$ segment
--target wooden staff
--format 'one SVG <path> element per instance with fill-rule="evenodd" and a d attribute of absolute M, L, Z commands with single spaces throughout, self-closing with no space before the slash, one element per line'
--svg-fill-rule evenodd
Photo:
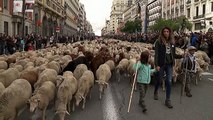
<path fill-rule="evenodd" d="M 129 101 L 128 110 L 127 112 L 129 113 L 131 105 L 133 93 L 134 92 L 135 84 L 137 76 L 138 68 L 138 63 L 136 63 L 137 65 L 136 66 L 136 70 L 133 83 L 131 92 Z"/>

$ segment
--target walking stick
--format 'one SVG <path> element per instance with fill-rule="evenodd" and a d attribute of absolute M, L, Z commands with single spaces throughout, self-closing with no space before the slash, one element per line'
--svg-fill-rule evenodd
<path fill-rule="evenodd" d="M 127 112 L 129 113 L 131 105 L 133 93 L 134 92 L 135 84 L 137 76 L 138 68 L 138 63 L 136 63 L 137 65 L 136 66 L 136 70 L 133 82 L 132 90 L 131 91 L 130 98 L 128 106 L 128 111 Z"/>
<path fill-rule="evenodd" d="M 186 66 L 185 66 L 185 74 L 184 74 L 184 78 L 182 82 L 182 87 L 181 87 L 181 94 L 180 94 L 180 105 L 182 103 L 182 96 L 183 96 L 185 90 L 186 78 L 187 77 L 188 59 L 186 59 L 186 57 L 184 57 L 184 62 L 186 62 Z M 185 54 L 185 50 L 184 50 L 184 54 Z M 184 63 L 185 64 L 185 63 Z M 183 69 L 184 70 L 184 69 Z"/>

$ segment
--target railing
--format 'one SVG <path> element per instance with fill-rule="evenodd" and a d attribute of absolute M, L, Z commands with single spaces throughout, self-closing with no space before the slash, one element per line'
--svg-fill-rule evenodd
<path fill-rule="evenodd" d="M 197 15 L 199 16 L 194 16 L 193 19 L 205 18 L 204 17 L 204 15 Z"/>

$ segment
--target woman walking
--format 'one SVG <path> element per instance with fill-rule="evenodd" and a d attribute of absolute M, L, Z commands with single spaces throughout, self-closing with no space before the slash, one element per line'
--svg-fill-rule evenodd
<path fill-rule="evenodd" d="M 175 45 L 174 40 L 172 36 L 172 32 L 170 28 L 168 27 L 164 27 L 162 30 L 158 39 L 155 43 L 155 64 L 156 67 L 158 72 L 156 73 L 157 77 L 157 81 L 155 85 L 154 95 L 154 99 L 157 100 L 158 100 L 158 89 L 160 85 L 162 79 L 164 75 L 165 72 L 166 76 L 166 82 L 165 80 L 166 86 L 166 96 L 165 105 L 169 108 L 173 108 L 172 104 L 171 103 L 170 97 L 171 93 L 171 85 L 173 69 L 173 65 L 175 64 L 175 60 L 176 58 L 180 58 L 184 57 L 180 55 L 176 55 L 175 50 Z"/>

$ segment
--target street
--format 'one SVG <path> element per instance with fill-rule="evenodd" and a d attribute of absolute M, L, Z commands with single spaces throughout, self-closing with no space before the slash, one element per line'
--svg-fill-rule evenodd
<path fill-rule="evenodd" d="M 98 87 L 96 83 L 92 91 L 92 96 L 91 100 L 87 100 L 86 105 L 84 111 L 79 107 L 73 112 L 66 116 L 66 120 L 141 120 L 200 120 L 213 120 L 213 91 L 212 93 L 213 87 L 213 66 L 210 66 L 210 70 L 204 73 L 201 80 L 196 87 L 193 83 L 192 86 L 192 98 L 189 98 L 184 95 L 182 98 L 182 103 L 180 103 L 180 90 L 181 85 L 178 83 L 174 84 L 172 88 L 171 100 L 174 108 L 169 110 L 164 104 L 165 98 L 165 92 L 160 88 L 159 95 L 159 100 L 153 100 L 154 86 L 152 85 L 149 86 L 145 99 L 148 111 L 144 114 L 138 104 L 139 91 L 134 92 L 131 109 L 130 108 L 130 113 L 127 113 L 129 98 L 131 90 L 131 87 L 128 79 L 122 76 L 120 83 L 117 82 L 114 74 L 110 81 L 109 85 L 105 91 L 104 97 L 100 101 L 98 98 Z M 19 116 L 18 120 L 36 120 L 32 113 L 29 113 L 28 108 Z M 46 116 L 47 120 L 58 120 L 57 116 L 55 116 L 54 111 L 54 107 L 49 107 L 46 113 L 47 117 Z"/>

